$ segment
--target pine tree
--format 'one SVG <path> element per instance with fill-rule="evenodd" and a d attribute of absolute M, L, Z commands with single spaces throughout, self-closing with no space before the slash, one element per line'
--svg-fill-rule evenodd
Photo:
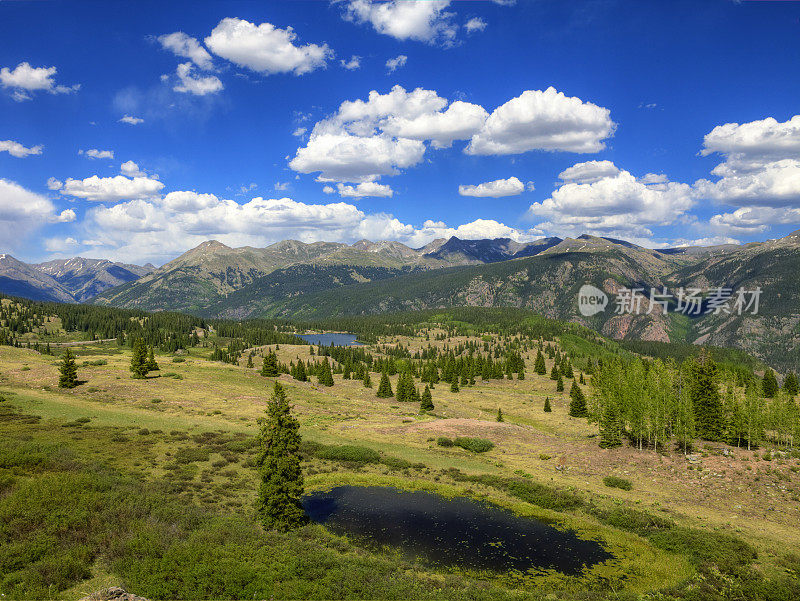
<path fill-rule="evenodd" d="M 264 358 L 261 372 L 260 372 L 262 376 L 267 377 L 278 377 L 279 373 L 278 361 L 276 353 L 269 351 L 267 355 Z"/>
<path fill-rule="evenodd" d="M 552 409 L 550 400 L 549 396 L 545 399 L 543 411 L 546 412 L 552 412 Z"/>
<path fill-rule="evenodd" d="M 458 383 L 459 382 L 455 379 L 454 378 L 451 384 L 450 391 L 454 393 L 458 393 L 460 391 Z"/>
<path fill-rule="evenodd" d="M 429 386 L 426 386 L 421 396 L 420 406 L 421 412 L 428 412 L 434 410 L 434 405 L 432 401 L 432 397 Z"/>
<path fill-rule="evenodd" d="M 557 378 L 557 382 L 556 391 L 559 392 L 563 392 L 564 390 L 564 385 L 563 380 L 560 373 L 559 373 Z"/>
<path fill-rule="evenodd" d="M 148 371 L 159 371 L 159 367 L 156 361 L 154 353 L 154 349 L 151 345 L 149 348 L 147 360 L 146 364 Z"/>
<path fill-rule="evenodd" d="M 74 356 L 69 348 L 67 348 L 62 358 L 62 361 L 59 370 L 60 375 L 59 380 L 59 387 L 64 388 L 72 388 L 76 387 L 78 382 L 77 377 L 77 367 Z"/>
<path fill-rule="evenodd" d="M 364 372 L 363 382 L 363 386 L 366 388 L 372 388 L 372 383 L 369 371 L 365 369 Z"/>
<path fill-rule="evenodd" d="M 246 367 L 248 368 L 252 368 L 254 367 L 253 360 L 252 361 L 253 357 L 252 351 L 248 356 L 248 359 Z"/>
<path fill-rule="evenodd" d="M 551 370 L 550 376 L 550 380 L 557 381 L 559 378 L 560 373 L 556 365 L 554 364 Z"/>
<path fill-rule="evenodd" d="M 299 381 L 303 382 L 307 382 L 307 373 L 304 361 L 300 359 L 295 369 L 294 378 Z"/>
<path fill-rule="evenodd" d="M 504 422 L 504 419 L 501 408 L 498 408 L 496 419 L 497 422 Z"/>
<path fill-rule="evenodd" d="M 800 392 L 800 388 L 796 374 L 793 372 L 789 372 L 785 378 L 783 385 L 783 389 L 785 393 L 791 397 L 797 396 L 798 392 Z"/>
<path fill-rule="evenodd" d="M 384 371 L 382 374 L 377 393 L 377 398 L 389 398 L 393 396 L 393 393 L 390 381 L 387 373 Z"/>
<path fill-rule="evenodd" d="M 587 417 L 588 413 L 585 396 L 577 383 L 573 380 L 570 391 L 570 398 L 571 398 L 569 414 L 573 417 Z"/>
<path fill-rule="evenodd" d="M 259 450 L 256 463 L 261 479 L 257 503 L 257 510 L 265 528 L 286 531 L 302 525 L 308 520 L 300 502 L 303 492 L 303 477 L 301 469 L 299 423 L 291 414 L 291 409 L 284 390 L 280 383 L 276 382 L 266 410 L 267 417 L 260 419 Z"/>
<path fill-rule="evenodd" d="M 774 398 L 776 395 L 779 389 L 776 377 L 772 369 L 767 368 L 764 375 L 762 386 L 763 394 L 765 398 Z"/>
<path fill-rule="evenodd" d="M 721 399 L 718 384 L 718 370 L 715 363 L 708 353 L 703 351 L 698 358 L 689 360 L 688 372 L 689 376 L 688 381 L 689 392 L 694 412 L 697 435 L 706 440 L 719 441 L 723 438 L 724 425 Z"/>
<path fill-rule="evenodd" d="M 539 350 L 536 357 L 534 371 L 539 375 L 546 375 L 546 367 L 544 357 L 541 352 L 541 350 Z"/>
<path fill-rule="evenodd" d="M 605 404 L 600 421 L 600 439 L 599 446 L 603 448 L 614 448 L 622 445 L 622 425 L 618 402 L 611 400 Z"/>
<path fill-rule="evenodd" d="M 318 374 L 318 380 L 320 384 L 326 386 L 330 387 L 334 385 L 333 375 L 332 374 L 330 364 L 328 361 L 327 356 L 322 362 Z"/>
<path fill-rule="evenodd" d="M 147 350 L 143 338 L 137 338 L 134 343 L 130 369 L 133 378 L 140 379 L 145 378 L 148 372 L 147 359 Z"/>
<path fill-rule="evenodd" d="M 518 373 L 518 380 L 523 381 L 525 380 L 525 371 L 523 367 Z"/>

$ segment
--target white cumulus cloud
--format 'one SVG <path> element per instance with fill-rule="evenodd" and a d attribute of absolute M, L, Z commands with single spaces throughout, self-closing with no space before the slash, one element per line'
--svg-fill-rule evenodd
<path fill-rule="evenodd" d="M 71 86 L 57 85 L 54 78 L 57 72 L 57 67 L 33 67 L 27 62 L 21 62 L 12 70 L 7 67 L 0 68 L 0 84 L 5 88 L 10 88 L 13 93 L 13 98 L 18 101 L 31 100 L 33 92 L 43 91 L 53 94 L 61 94 L 74 92 L 81 88 L 79 83 Z"/>
<path fill-rule="evenodd" d="M 129 178 L 121 175 L 113 177 L 100 177 L 96 175 L 81 180 L 77 179 L 67 178 L 60 190 L 62 194 L 96 202 L 117 202 L 123 200 L 146 198 L 151 198 L 157 196 L 164 186 L 160 181 L 146 177 L 137 177 Z"/>
<path fill-rule="evenodd" d="M 459 185 L 459 194 L 463 196 L 499 198 L 500 197 L 518 195 L 525 191 L 526 188 L 522 181 L 513 176 L 507 179 L 500 179 L 482 183 L 477 185 Z"/>
<path fill-rule="evenodd" d="M 81 150 L 80 149 L 79 154 L 82 154 L 92 159 L 114 159 L 114 150 L 109 150 L 89 149 L 85 151 Z"/>
<path fill-rule="evenodd" d="M 482 129 L 473 136 L 466 150 L 468 154 L 483 155 L 517 154 L 533 150 L 562 151 L 581 153 L 594 153 L 606 148 L 603 141 L 613 135 L 616 125 L 611 119 L 609 110 L 575 97 L 569 97 L 549 86 L 546 90 L 528 90 L 495 109 L 486 121 Z"/>
<path fill-rule="evenodd" d="M 202 76 L 194 74 L 194 65 L 190 62 L 178 64 L 176 71 L 178 79 L 178 84 L 173 87 L 174 91 L 185 93 L 189 93 L 201 96 L 218 92 L 222 90 L 224 86 L 220 79 L 214 75 Z"/>
<path fill-rule="evenodd" d="M 281 73 L 291 73 L 301 75 L 326 66 L 333 53 L 326 43 L 297 45 L 297 35 L 291 27 L 281 29 L 269 23 L 256 24 L 239 18 L 223 18 L 205 40 L 205 44 L 214 54 L 241 66 L 265 75 Z"/>
<path fill-rule="evenodd" d="M 144 119 L 126 114 L 121 119 L 120 117 L 119 122 L 124 123 L 131 125 L 137 125 L 143 123 Z"/>
<path fill-rule="evenodd" d="M 407 64 L 408 56 L 401 54 L 396 57 L 387 60 L 385 65 L 390 73 L 395 71 L 399 68 L 403 67 Z"/>
<path fill-rule="evenodd" d="M 487 26 L 487 24 L 484 20 L 479 17 L 475 17 L 470 19 L 466 22 L 464 26 L 467 32 L 470 33 L 484 31 Z"/>
<path fill-rule="evenodd" d="M 213 68 L 211 55 L 202 46 L 197 40 L 183 32 L 179 31 L 169 34 L 162 35 L 157 38 L 164 49 L 171 51 L 177 56 L 190 59 L 196 65 L 202 69 L 209 70 Z"/>
<path fill-rule="evenodd" d="M 338 183 L 337 186 L 339 196 L 356 198 L 365 197 L 393 197 L 393 191 L 390 186 L 379 184 L 375 182 L 362 182 L 355 186 Z"/>
<path fill-rule="evenodd" d="M 361 66 L 361 57 L 356 55 L 352 55 L 350 59 L 346 61 L 344 60 L 340 60 L 340 63 L 343 68 L 349 70 L 358 70 Z"/>
<path fill-rule="evenodd" d="M 23 187 L 15 182 L 0 178 L 0 237 L 8 247 L 13 247 L 24 239 L 30 233 L 49 223 L 65 222 L 74 221 L 76 216 L 74 211 L 69 208 L 58 214 L 52 201 Z"/>
<path fill-rule="evenodd" d="M 558 176 L 562 181 L 569 183 L 592 183 L 604 178 L 616 176 L 620 171 L 611 161 L 605 160 L 598 161 L 594 160 L 575 164 L 561 172 Z"/>
<path fill-rule="evenodd" d="M 18 142 L 11 140 L 0 140 L 0 152 L 7 152 L 12 156 L 19 158 L 24 158 L 31 155 L 42 155 L 43 145 L 37 145 L 29 148 Z"/>
<path fill-rule="evenodd" d="M 453 21 L 454 14 L 446 10 L 450 4 L 450 0 L 429 0 L 421 2 L 411 2 L 400 0 L 392 0 L 381 2 L 370 0 L 347 0 L 343 16 L 347 20 L 360 24 L 370 24 L 376 32 L 390 36 L 400 41 L 413 40 L 433 44 L 440 43 L 446 45 L 452 44 L 456 38 L 458 27 Z"/>

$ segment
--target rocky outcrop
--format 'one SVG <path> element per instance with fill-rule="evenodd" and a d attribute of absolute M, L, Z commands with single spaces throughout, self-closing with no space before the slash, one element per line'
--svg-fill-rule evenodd
<path fill-rule="evenodd" d="M 80 601 L 150 601 L 147 599 L 128 592 L 121 587 L 115 586 L 95 592 L 88 596 L 82 598 Z"/>

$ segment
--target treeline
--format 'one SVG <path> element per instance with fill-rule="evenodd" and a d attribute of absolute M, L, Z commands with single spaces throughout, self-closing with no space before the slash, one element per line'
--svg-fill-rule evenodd
<path fill-rule="evenodd" d="M 792 373 L 787 375 L 781 388 L 772 370 L 767 370 L 763 378 L 735 369 L 727 369 L 717 364 L 709 351 L 679 362 L 636 358 L 628 361 L 618 357 L 612 360 L 600 360 L 591 371 L 594 390 L 588 405 L 590 420 L 600 424 L 600 446 L 608 448 L 621 445 L 625 437 L 638 448 L 664 449 L 674 443 L 687 453 L 696 439 L 725 443 L 750 449 L 766 442 L 791 447 L 800 439 L 800 410 L 795 399 L 798 393 L 797 377 Z"/>

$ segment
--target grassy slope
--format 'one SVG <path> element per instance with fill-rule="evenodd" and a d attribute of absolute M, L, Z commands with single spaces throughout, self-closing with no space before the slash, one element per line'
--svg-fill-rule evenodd
<path fill-rule="evenodd" d="M 770 549 L 776 540 L 799 550 L 800 535 L 793 526 L 799 503 L 775 489 L 769 491 L 747 476 L 746 454 L 739 453 L 721 468 L 717 457 L 709 457 L 710 470 L 694 473 L 680 457 L 663 457 L 624 449 L 600 451 L 591 437 L 597 429 L 566 415 L 568 398 L 555 393 L 553 382 L 529 374 L 527 381 L 485 383 L 455 395 L 438 386 L 434 392 L 435 416 L 420 417 L 413 406 L 399 406 L 391 399 L 381 401 L 357 382 L 338 380 L 332 389 L 287 381 L 305 439 L 328 443 L 352 443 L 366 445 L 387 454 L 428 466 L 399 477 L 380 465 L 355 471 L 319 462 L 307 466 L 309 488 L 348 483 L 381 483 L 437 490 L 449 494 L 474 494 L 514 507 L 518 512 L 558 519 L 565 525 L 605 540 L 620 558 L 621 565 L 601 568 L 595 577 L 619 577 L 621 569 L 631 575 L 628 588 L 641 590 L 686 577 L 689 566 L 673 556 L 665 555 L 635 537 L 603 526 L 586 513 L 557 514 L 517 501 L 490 487 L 454 482 L 440 471 L 455 467 L 466 473 L 508 475 L 523 471 L 538 480 L 585 491 L 602 503 L 615 500 L 640 505 L 669 515 L 680 514 L 684 523 L 725 530 L 737 525 L 761 549 Z M 92 418 L 82 442 L 69 442 L 99 459 L 148 479 L 168 477 L 169 455 L 187 444 L 165 435 L 175 429 L 193 434 L 211 431 L 252 434 L 267 393 L 267 382 L 252 370 L 209 362 L 196 356 L 176 365 L 161 357 L 162 377 L 139 382 L 127 378 L 128 353 L 100 345 L 77 350 L 84 359 L 106 358 L 108 365 L 81 368 L 80 373 L 88 382 L 71 392 L 55 389 L 56 371 L 52 359 L 22 349 L 0 348 L 1 392 L 12 393 L 11 402 L 25 411 L 39 415 L 54 426 L 83 417 Z M 232 477 L 210 467 L 217 456 L 213 455 L 195 469 L 191 479 L 199 484 L 202 471 L 211 471 L 213 484 L 223 484 L 231 478 L 242 483 L 233 497 L 219 501 L 226 512 L 250 505 L 255 484 L 251 472 L 237 467 Z M 485 455 L 472 455 L 463 450 L 438 448 L 430 439 L 440 435 L 476 435 L 492 439 L 498 447 Z M 114 449 L 98 443 L 93 430 L 111 427 L 126 429 L 133 440 L 150 441 L 147 445 Z M 634 489 L 628 492 L 604 487 L 601 479 L 612 472 L 633 479 Z M 309 351 L 308 347 L 282 347 L 279 352 L 283 362 Z M 554 399 L 552 415 L 540 412 L 545 395 Z M 501 425 L 490 420 L 500 405 L 507 421 Z M 794 486 L 795 475 L 785 466 L 776 470 L 787 475 Z M 782 512 L 769 511 L 778 502 L 785 506 Z M 170 371 L 184 378 L 164 377 Z M 136 434 L 143 427 L 152 434 Z M 560 583 L 570 589 L 576 583 Z"/>

